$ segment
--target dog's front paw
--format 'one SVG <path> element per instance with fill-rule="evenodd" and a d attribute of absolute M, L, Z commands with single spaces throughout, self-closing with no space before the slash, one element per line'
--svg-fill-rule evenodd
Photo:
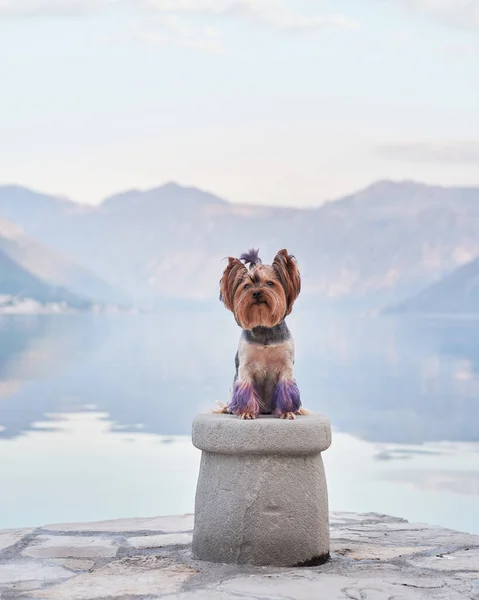
<path fill-rule="evenodd" d="M 281 420 L 282 419 L 289 420 L 293 420 L 296 418 L 295 413 L 291 412 L 287 412 L 280 415 Z"/>
<path fill-rule="evenodd" d="M 247 412 L 238 415 L 239 418 L 245 420 L 252 420 L 256 418 L 256 414 L 251 412 Z"/>

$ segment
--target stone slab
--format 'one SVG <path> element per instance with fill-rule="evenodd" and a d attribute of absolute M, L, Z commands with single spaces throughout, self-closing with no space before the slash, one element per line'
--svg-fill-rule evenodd
<path fill-rule="evenodd" d="M 192 541 L 192 534 L 188 533 L 181 533 L 177 534 L 165 534 L 136 537 L 132 537 L 128 538 L 128 543 L 135 548 L 139 549 L 152 548 L 160 548 L 168 546 L 183 545 L 189 545 Z"/>
<path fill-rule="evenodd" d="M 331 539 L 338 539 L 342 538 L 359 541 L 366 539 L 379 541 L 388 545 L 388 538 L 394 538 L 395 542 L 404 546 L 444 546 L 461 544 L 474 546 L 479 544 L 479 535 L 458 532 L 444 528 L 426 524 L 410 524 L 406 522 L 393 523 L 368 521 L 363 523 L 340 525 L 331 529 Z"/>
<path fill-rule="evenodd" d="M 0 532 L 0 551 L 4 550 L 14 545 L 18 542 L 22 540 L 25 536 L 29 535 L 35 530 L 31 529 L 11 529 Z"/>
<path fill-rule="evenodd" d="M 341 526 L 353 525 L 356 523 L 363 526 L 369 523 L 376 525 L 380 523 L 394 524 L 398 524 L 396 529 L 400 527 L 400 524 L 411 527 L 407 520 L 402 518 L 378 513 L 352 513 L 344 511 L 330 513 L 330 524 L 334 526 L 335 528 Z"/>
<path fill-rule="evenodd" d="M 244 596 L 239 596 L 236 594 L 230 593 L 223 591 L 215 591 L 210 589 L 200 590 L 194 590 L 178 594 L 165 596 L 160 600 L 242 600 L 250 600 Z M 258 596 L 254 596 L 255 600 Z"/>
<path fill-rule="evenodd" d="M 17 582 L 40 581 L 48 581 L 68 578 L 74 575 L 69 571 L 61 567 L 46 565 L 42 563 L 28 560 L 24 561 L 13 560 L 4 564 L 0 564 L 0 586 L 4 584 L 12 584 Z"/>
<path fill-rule="evenodd" d="M 56 559 L 49 562 L 49 563 L 59 565 L 75 571 L 87 571 L 91 569 L 95 565 L 95 561 L 86 559 L 78 559 L 69 558 L 65 559 Z"/>
<path fill-rule="evenodd" d="M 339 541 L 334 540 L 331 546 L 331 551 L 351 559 L 358 560 L 369 560 L 388 561 L 392 559 L 407 555 L 412 555 L 419 552 L 429 551 L 434 549 L 434 547 L 422 546 L 393 546 L 376 544 L 360 543 L 353 541 Z"/>
<path fill-rule="evenodd" d="M 260 576 L 234 579 L 220 585 L 219 590 L 232 593 L 238 597 L 271 600 L 345 600 L 422 600 L 434 598 L 434 600 L 465 600 L 464 596 L 452 589 L 443 580 L 423 579 L 409 580 L 405 583 L 384 580 L 380 577 L 375 577 L 372 573 L 368 576 L 362 576 L 353 578 L 341 575 L 315 575 L 297 577 L 289 575 L 272 578 L 267 578 Z"/>
<path fill-rule="evenodd" d="M 66 536 L 61 525 L 57 534 L 40 530 L 30 531 L 28 548 L 41 547 L 47 537 L 49 548 L 58 547 L 62 538 L 68 538 L 69 548 L 79 547 L 78 554 L 83 554 L 85 539 L 96 539 L 100 545 L 110 540 L 110 548 L 118 548 L 118 555 L 99 559 L 77 558 L 26 558 L 22 556 L 23 544 L 9 545 L 7 551 L 0 554 L 0 599 L 10 600 L 165 600 L 297 600 L 479 600 L 479 536 L 456 532 L 435 526 L 409 523 L 402 519 L 372 514 L 331 513 L 330 519 L 333 547 L 344 552 L 335 554 L 327 564 L 309 568 L 283 568 L 224 565 L 193 560 L 190 546 L 177 543 L 191 538 L 192 516 L 166 517 L 147 520 L 152 528 L 161 524 L 161 531 L 173 530 L 167 534 L 145 528 L 145 519 L 133 519 L 107 522 L 106 529 L 95 530 L 98 524 L 81 524 L 81 530 L 75 532 L 69 524 Z M 155 549 L 149 543 L 158 544 L 172 541 Z M 131 544 L 131 539 L 140 541 L 137 548 Z M 404 545 L 404 539 L 414 541 Z M 353 551 L 348 557 L 347 547 Z"/>
<path fill-rule="evenodd" d="M 420 568 L 437 570 L 442 571 L 468 571 L 477 573 L 479 582 L 479 554 L 477 549 L 465 549 L 454 552 L 446 553 L 435 553 L 429 556 L 415 557 L 409 560 L 409 564 Z"/>
<path fill-rule="evenodd" d="M 27 547 L 22 553 L 25 556 L 36 558 L 111 558 L 115 556 L 117 552 L 117 546 L 112 540 L 100 537 L 57 536 L 46 535 L 41 535 L 36 538 L 34 542 Z"/>
<path fill-rule="evenodd" d="M 196 570 L 184 565 L 177 565 L 166 559 L 158 559 L 154 557 L 136 557 L 118 561 L 100 568 L 95 571 L 79 575 L 65 582 L 44 590 L 40 590 L 25 596 L 27 598 L 54 600 L 96 600 L 100 598 L 139 596 L 158 597 L 168 594 L 173 594 L 180 590 L 182 584 L 194 574 Z"/>
<path fill-rule="evenodd" d="M 74 523 L 50 525 L 43 527 L 44 530 L 55 532 L 96 532 L 119 533 L 141 531 L 146 531 L 170 533 L 188 531 L 193 529 L 194 519 L 194 515 L 181 515 L 170 517 L 136 518 L 103 521 L 88 523 Z"/>

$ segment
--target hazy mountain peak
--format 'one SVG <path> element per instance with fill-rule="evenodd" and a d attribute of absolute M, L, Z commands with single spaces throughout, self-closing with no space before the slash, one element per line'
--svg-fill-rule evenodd
<path fill-rule="evenodd" d="M 205 205 L 224 205 L 229 204 L 225 200 L 215 195 L 195 187 L 189 187 L 181 185 L 175 182 L 169 182 L 160 186 L 145 190 L 134 189 L 111 196 L 104 201 L 101 206 L 109 210 L 120 209 L 128 209 L 133 207 L 144 208 L 153 208 L 159 206 L 162 208 L 169 208 L 186 206 L 191 207 Z"/>
<path fill-rule="evenodd" d="M 184 189 L 195 189 L 193 188 L 188 188 L 187 186 L 183 186 L 174 181 L 169 181 L 161 186 L 157 186 L 159 187 L 154 189 L 162 189 L 166 191 L 176 191 Z"/>
<path fill-rule="evenodd" d="M 381 195 L 387 199 L 390 194 L 398 194 L 417 193 L 418 191 L 422 191 L 426 189 L 441 189 L 440 186 L 431 186 L 411 180 L 380 180 L 359 191 L 355 196 L 363 195 L 371 198 L 377 195 Z"/>
<path fill-rule="evenodd" d="M 157 196 L 161 199 L 191 199 L 195 201 L 210 204 L 228 204 L 227 201 L 219 197 L 212 193 L 193 186 L 186 186 L 172 181 L 162 185 L 151 189 L 144 193 L 150 196 Z"/>

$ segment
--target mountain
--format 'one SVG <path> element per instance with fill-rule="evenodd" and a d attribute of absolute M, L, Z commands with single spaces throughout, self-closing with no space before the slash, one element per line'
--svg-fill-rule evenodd
<path fill-rule="evenodd" d="M 212 194 L 193 187 L 184 187 L 172 182 L 163 186 L 144 191 L 136 189 L 114 195 L 106 199 L 102 204 L 103 209 L 116 211 L 116 213 L 124 211 L 130 214 L 131 209 L 145 211 L 151 216 L 162 216 L 167 209 L 179 203 L 184 210 L 194 210 L 200 205 L 210 205 L 223 206 L 228 204 L 227 201 L 220 198 Z"/>
<path fill-rule="evenodd" d="M 63 218 L 73 213 L 87 209 L 67 199 L 60 198 L 41 193 L 16 185 L 0 186 L 0 216 L 9 221 L 16 224 L 19 228 L 34 237 L 36 232 L 61 222 Z"/>
<path fill-rule="evenodd" d="M 469 263 L 457 269 L 451 274 L 423 290 L 416 295 L 395 306 L 389 308 L 384 312 L 391 313 L 452 314 L 479 314 L 479 257 Z"/>
<path fill-rule="evenodd" d="M 97 302 L 114 303 L 126 298 L 101 279 L 86 269 L 76 264 L 58 252 L 25 235 L 18 227 L 0 217 L 0 252 L 25 273 L 46 285 L 56 288 L 68 289 L 71 297 L 87 297 Z"/>
<path fill-rule="evenodd" d="M 65 303 L 71 308 L 85 310 L 91 308 L 92 304 L 90 301 L 79 297 L 62 288 L 56 288 L 42 281 L 12 261 L 10 257 L 0 250 L 0 296 L 16 297 L 27 298 L 36 300 L 42 304 L 57 303 Z"/>
<path fill-rule="evenodd" d="M 182 299 L 217 299 L 218 284 L 226 256 L 239 254 L 252 246 L 259 247 L 264 261 L 270 261 L 278 249 L 286 247 L 298 257 L 304 281 L 302 301 L 316 304 L 379 309 L 402 301 L 479 255 L 479 188 L 447 188 L 416 183 L 382 181 L 359 192 L 315 208 L 299 209 L 231 204 L 213 195 L 195 188 L 186 188 L 173 183 L 146 191 L 133 190 L 110 197 L 97 207 L 82 207 L 70 201 L 39 195 L 22 188 L 0 188 L 0 214 L 21 225 L 25 232 L 84 266 L 101 278 L 141 302 L 155 303 L 159 298 Z M 25 215 L 33 206 L 35 217 Z"/>

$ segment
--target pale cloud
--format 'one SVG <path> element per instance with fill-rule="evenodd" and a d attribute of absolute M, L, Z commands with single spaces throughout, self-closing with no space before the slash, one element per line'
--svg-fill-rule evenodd
<path fill-rule="evenodd" d="M 301 33 L 302 32 L 312 32 L 319 31 L 325 28 L 333 27 L 349 29 L 358 29 L 360 24 L 341 15 L 317 16 L 303 16 L 290 14 L 281 16 L 271 16 L 266 19 L 266 23 L 274 26 L 282 30 Z"/>
<path fill-rule="evenodd" d="M 258 0 L 143 0 L 143 5 L 149 9 L 161 12 L 168 12 L 198 14 L 246 14 L 259 9 L 260 3 Z M 263 3 L 269 3 L 267 0 Z"/>
<path fill-rule="evenodd" d="M 154 45 L 175 45 L 193 50 L 219 54 L 223 51 L 221 37 L 218 31 L 214 28 L 193 26 L 174 15 L 171 15 L 151 20 L 132 23 L 132 32 L 134 37 L 143 42 Z"/>
<path fill-rule="evenodd" d="M 328 27 L 345 28 L 354 28 L 358 26 L 358 22 L 341 15 L 305 15 L 296 13 L 292 8 L 294 5 L 293 0 L 0 0 L 0 17 L 65 16 L 88 14 L 105 11 L 120 6 L 126 7 L 138 15 L 153 13 L 166 16 L 188 15 L 192 16 L 217 17 L 248 20 L 284 31 L 297 32 L 316 32 Z M 188 36 L 183 27 L 182 36 Z M 156 37 L 161 38 L 162 34 L 155 32 Z M 174 33 L 170 31 L 170 36 Z"/>
<path fill-rule="evenodd" d="M 417 13 L 425 15 L 450 26 L 466 29 L 479 29 L 479 0 L 394 0 L 409 9 Z"/>
<path fill-rule="evenodd" d="M 139 41 L 153 45 L 175 45 L 193 50 L 219 54 L 223 52 L 222 38 L 218 28 L 224 20 L 241 20 L 267 28 L 293 33 L 315 33 L 327 28 L 356 28 L 357 23 L 341 15 L 303 15 L 292 11 L 293 0 L 0 0 L 0 18 L 65 17 L 77 17 L 108 12 L 116 8 L 126 8 L 131 16 L 129 34 Z M 94 42 L 104 44 L 125 39 L 125 32 L 116 34 L 96 35 Z"/>
<path fill-rule="evenodd" d="M 277 0 L 145 0 L 144 4 L 149 9 L 157 12 L 175 14 L 186 13 L 194 15 L 219 16 L 245 19 L 282 30 L 294 32 L 312 32 L 321 30 L 327 27 L 356 28 L 360 25 L 353 20 L 341 15 L 299 15 L 287 6 L 293 6 L 292 2 L 284 2 Z"/>
<path fill-rule="evenodd" d="M 47 16 L 63 16 L 87 14 L 93 11 L 102 10 L 117 3 L 117 0 L 0 0 L 0 17 L 24 17 Z"/>
<path fill-rule="evenodd" d="M 403 162 L 416 162 L 442 164 L 449 164 L 453 165 L 462 164 L 479 165 L 479 140 L 457 140 L 455 141 L 434 141 L 400 142 L 381 145 L 376 149 L 378 153 L 385 158 Z"/>

